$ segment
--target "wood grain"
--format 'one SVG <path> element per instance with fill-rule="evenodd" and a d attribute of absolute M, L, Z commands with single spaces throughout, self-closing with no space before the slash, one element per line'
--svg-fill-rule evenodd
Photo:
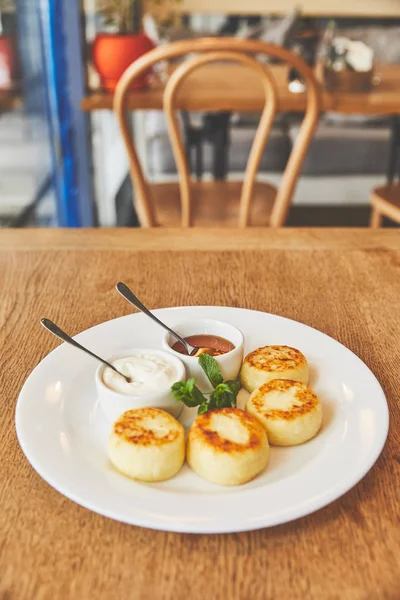
<path fill-rule="evenodd" d="M 398 0 L 354 0 L 350 2 L 343 0 L 302 0 L 301 5 L 301 13 L 308 16 L 345 17 L 399 17 L 399 12 Z M 242 0 L 186 0 L 176 8 L 186 14 L 197 13 L 218 13 L 241 14 L 270 15 L 283 15 L 292 10 L 299 7 L 297 0 L 282 0 L 272 3 L 267 3 L 263 0 L 252 0 L 244 5 Z"/>
<path fill-rule="evenodd" d="M 396 250 L 400 246 L 400 232 L 394 228 L 383 231 L 366 231 L 361 228 L 332 229 L 320 228 L 292 228 L 277 229 L 253 228 L 249 230 L 216 229 L 204 230 L 200 233 L 179 229 L 166 229 L 156 228 L 147 230 L 124 228 L 107 228 L 101 229 L 91 228 L 89 229 L 43 229 L 39 232 L 34 229 L 24 229 L 23 234 L 17 229 L 0 229 L 0 250 L 13 252 L 17 247 L 19 251 L 65 251 L 84 252 L 91 250 L 116 252 L 139 251 L 166 251 L 180 250 L 193 251 L 211 249 L 215 252 L 234 250 L 240 251 L 249 250 L 328 250 L 340 251 L 362 249 L 372 251 L 384 248 Z"/>
<path fill-rule="evenodd" d="M 3 292 L 0 305 L 1 389 L 0 449 L 0 599 L 5 600 L 33 600 L 134 598 L 138 600 L 270 599 L 275 600 L 398 600 L 400 587 L 399 463 L 400 329 L 398 308 L 400 293 L 400 231 L 381 230 L 324 230 L 305 230 L 205 232 L 108 230 L 94 231 L 0 231 L 0 273 Z M 243 534 L 201 536 L 156 532 L 114 522 L 78 506 L 49 487 L 30 466 L 18 446 L 14 426 L 15 405 L 21 385 L 40 359 L 58 344 L 37 323 L 44 314 L 75 332 L 129 312 L 128 305 L 117 300 L 112 285 L 119 279 L 127 281 L 151 307 L 191 304 L 215 304 L 239 306 L 268 311 L 303 321 L 338 339 L 359 355 L 377 375 L 387 395 L 391 416 L 390 434 L 383 453 L 369 474 L 340 500 L 310 516 L 282 526 Z"/>
<path fill-rule="evenodd" d="M 240 214 L 240 197 L 243 187 L 243 181 L 220 180 L 216 181 L 190 181 L 191 219 L 190 223 L 193 227 L 224 229 L 229 227 L 237 228 Z M 151 215 L 154 220 L 151 225 L 148 220 L 146 225 L 159 227 L 176 228 L 182 225 L 182 208 L 180 195 L 181 191 L 180 182 L 154 183 L 150 185 L 147 207 L 151 209 Z M 271 223 L 271 216 L 278 190 L 275 186 L 266 182 L 260 182 L 256 181 L 254 185 L 250 215 L 250 225 L 255 224 L 259 227 L 268 227 Z M 138 213 L 142 212 L 138 202 L 138 194 L 135 194 L 135 209 Z"/>
<path fill-rule="evenodd" d="M 209 65 L 191 74 L 183 85 L 176 98 L 177 108 L 190 111 L 199 111 L 210 110 L 211 105 L 213 111 L 262 111 L 265 101 L 264 90 L 257 76 L 250 70 L 238 65 L 224 64 L 222 68 L 218 65 Z M 375 72 L 381 78 L 381 82 L 369 92 L 355 93 L 333 93 L 323 92 L 321 110 L 347 114 L 388 115 L 400 114 L 399 96 L 400 92 L 400 65 L 378 65 Z M 271 70 L 273 74 L 278 92 L 277 103 L 277 112 L 304 112 L 306 104 L 304 94 L 293 94 L 288 89 L 288 76 L 287 67 L 280 65 L 272 65 Z M 127 100 L 127 108 L 131 110 L 146 109 L 163 109 L 163 87 L 157 84 L 155 87 L 130 93 Z M 114 97 L 112 93 L 93 92 L 82 99 L 81 108 L 86 111 L 107 109 L 112 110 Z"/>

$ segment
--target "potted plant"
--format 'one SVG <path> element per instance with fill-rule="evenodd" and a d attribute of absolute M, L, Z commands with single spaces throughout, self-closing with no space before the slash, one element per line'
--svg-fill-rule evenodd
<path fill-rule="evenodd" d="M 103 87 L 111 91 L 115 89 L 116 85 L 126 68 L 139 57 L 153 48 L 154 44 L 142 30 L 142 0 L 106 0 L 100 8 L 100 12 L 104 16 L 105 24 L 111 28 L 111 32 L 98 34 L 94 40 L 93 49 L 93 63 L 101 78 Z M 140 88 L 147 85 L 148 72 L 133 82 L 132 88 Z"/>
<path fill-rule="evenodd" d="M 0 0 L 0 89 L 8 89 L 12 88 L 14 80 L 18 79 L 18 62 L 16 48 L 16 39 L 14 33 L 7 28 L 7 18 L 12 17 L 15 10 L 14 3 L 10 0 Z"/>
<path fill-rule="evenodd" d="M 328 91 L 349 93 L 362 92 L 367 92 L 371 90 L 373 86 L 374 70 L 374 53 L 372 49 L 364 43 L 360 41 L 354 41 L 348 37 L 340 36 L 335 36 L 333 21 L 329 25 L 324 37 L 324 41 L 323 52 L 321 58 L 323 82 Z"/>

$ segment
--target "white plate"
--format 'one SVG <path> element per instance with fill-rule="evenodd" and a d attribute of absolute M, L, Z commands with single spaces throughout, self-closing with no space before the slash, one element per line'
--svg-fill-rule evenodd
<path fill-rule="evenodd" d="M 311 385 L 320 397 L 324 413 L 323 427 L 315 439 L 301 446 L 290 448 L 272 448 L 269 464 L 265 472 L 244 486 L 228 488 L 208 483 L 200 478 L 185 465 L 180 473 L 171 480 L 156 484 L 143 484 L 124 477 L 112 468 L 107 457 L 107 440 L 109 427 L 97 403 L 94 376 L 97 365 L 96 361 L 65 344 L 53 351 L 33 371 L 21 391 L 16 410 L 16 425 L 19 442 L 30 463 L 47 482 L 64 495 L 91 510 L 120 521 L 160 530 L 206 533 L 244 531 L 279 524 L 308 514 L 335 500 L 357 483 L 369 470 L 382 450 L 388 432 L 388 408 L 383 392 L 376 378 L 360 359 L 337 341 L 314 329 L 297 322 L 273 315 L 244 309 L 219 307 L 182 307 L 156 310 L 155 314 L 170 325 L 193 318 L 207 317 L 227 321 L 239 327 L 245 335 L 245 352 L 267 344 L 284 344 L 296 347 L 305 354 L 311 366 Z M 139 347 L 159 347 L 164 331 L 142 314 L 133 314 L 98 325 L 80 334 L 75 338 L 101 355 L 108 356 L 126 348 Z M 185 425 L 190 422 L 194 412 L 184 409 L 182 418 Z"/>

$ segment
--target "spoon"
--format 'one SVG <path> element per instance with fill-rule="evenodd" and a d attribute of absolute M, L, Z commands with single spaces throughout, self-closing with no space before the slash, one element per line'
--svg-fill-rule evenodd
<path fill-rule="evenodd" d="M 49 319 L 44 318 L 40 320 L 40 321 L 43 326 L 51 333 L 63 341 L 70 344 L 75 347 L 83 351 L 101 362 L 114 371 L 119 375 L 125 379 L 129 383 L 133 382 L 131 378 L 125 375 L 118 370 L 111 364 L 81 345 L 68 335 Z"/>
<path fill-rule="evenodd" d="M 118 282 L 115 287 L 120 294 L 130 303 L 165 329 L 184 346 L 188 355 L 191 356 L 196 356 L 198 352 L 203 353 L 209 349 L 192 346 L 182 337 L 157 318 L 154 314 L 149 311 L 142 303 L 124 283 Z"/>

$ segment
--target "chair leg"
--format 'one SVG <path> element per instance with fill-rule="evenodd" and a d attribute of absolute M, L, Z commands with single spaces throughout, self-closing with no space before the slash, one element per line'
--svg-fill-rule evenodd
<path fill-rule="evenodd" d="M 382 226 L 382 215 L 376 207 L 372 206 L 371 212 L 370 223 L 370 227 L 373 228 L 378 228 Z"/>

